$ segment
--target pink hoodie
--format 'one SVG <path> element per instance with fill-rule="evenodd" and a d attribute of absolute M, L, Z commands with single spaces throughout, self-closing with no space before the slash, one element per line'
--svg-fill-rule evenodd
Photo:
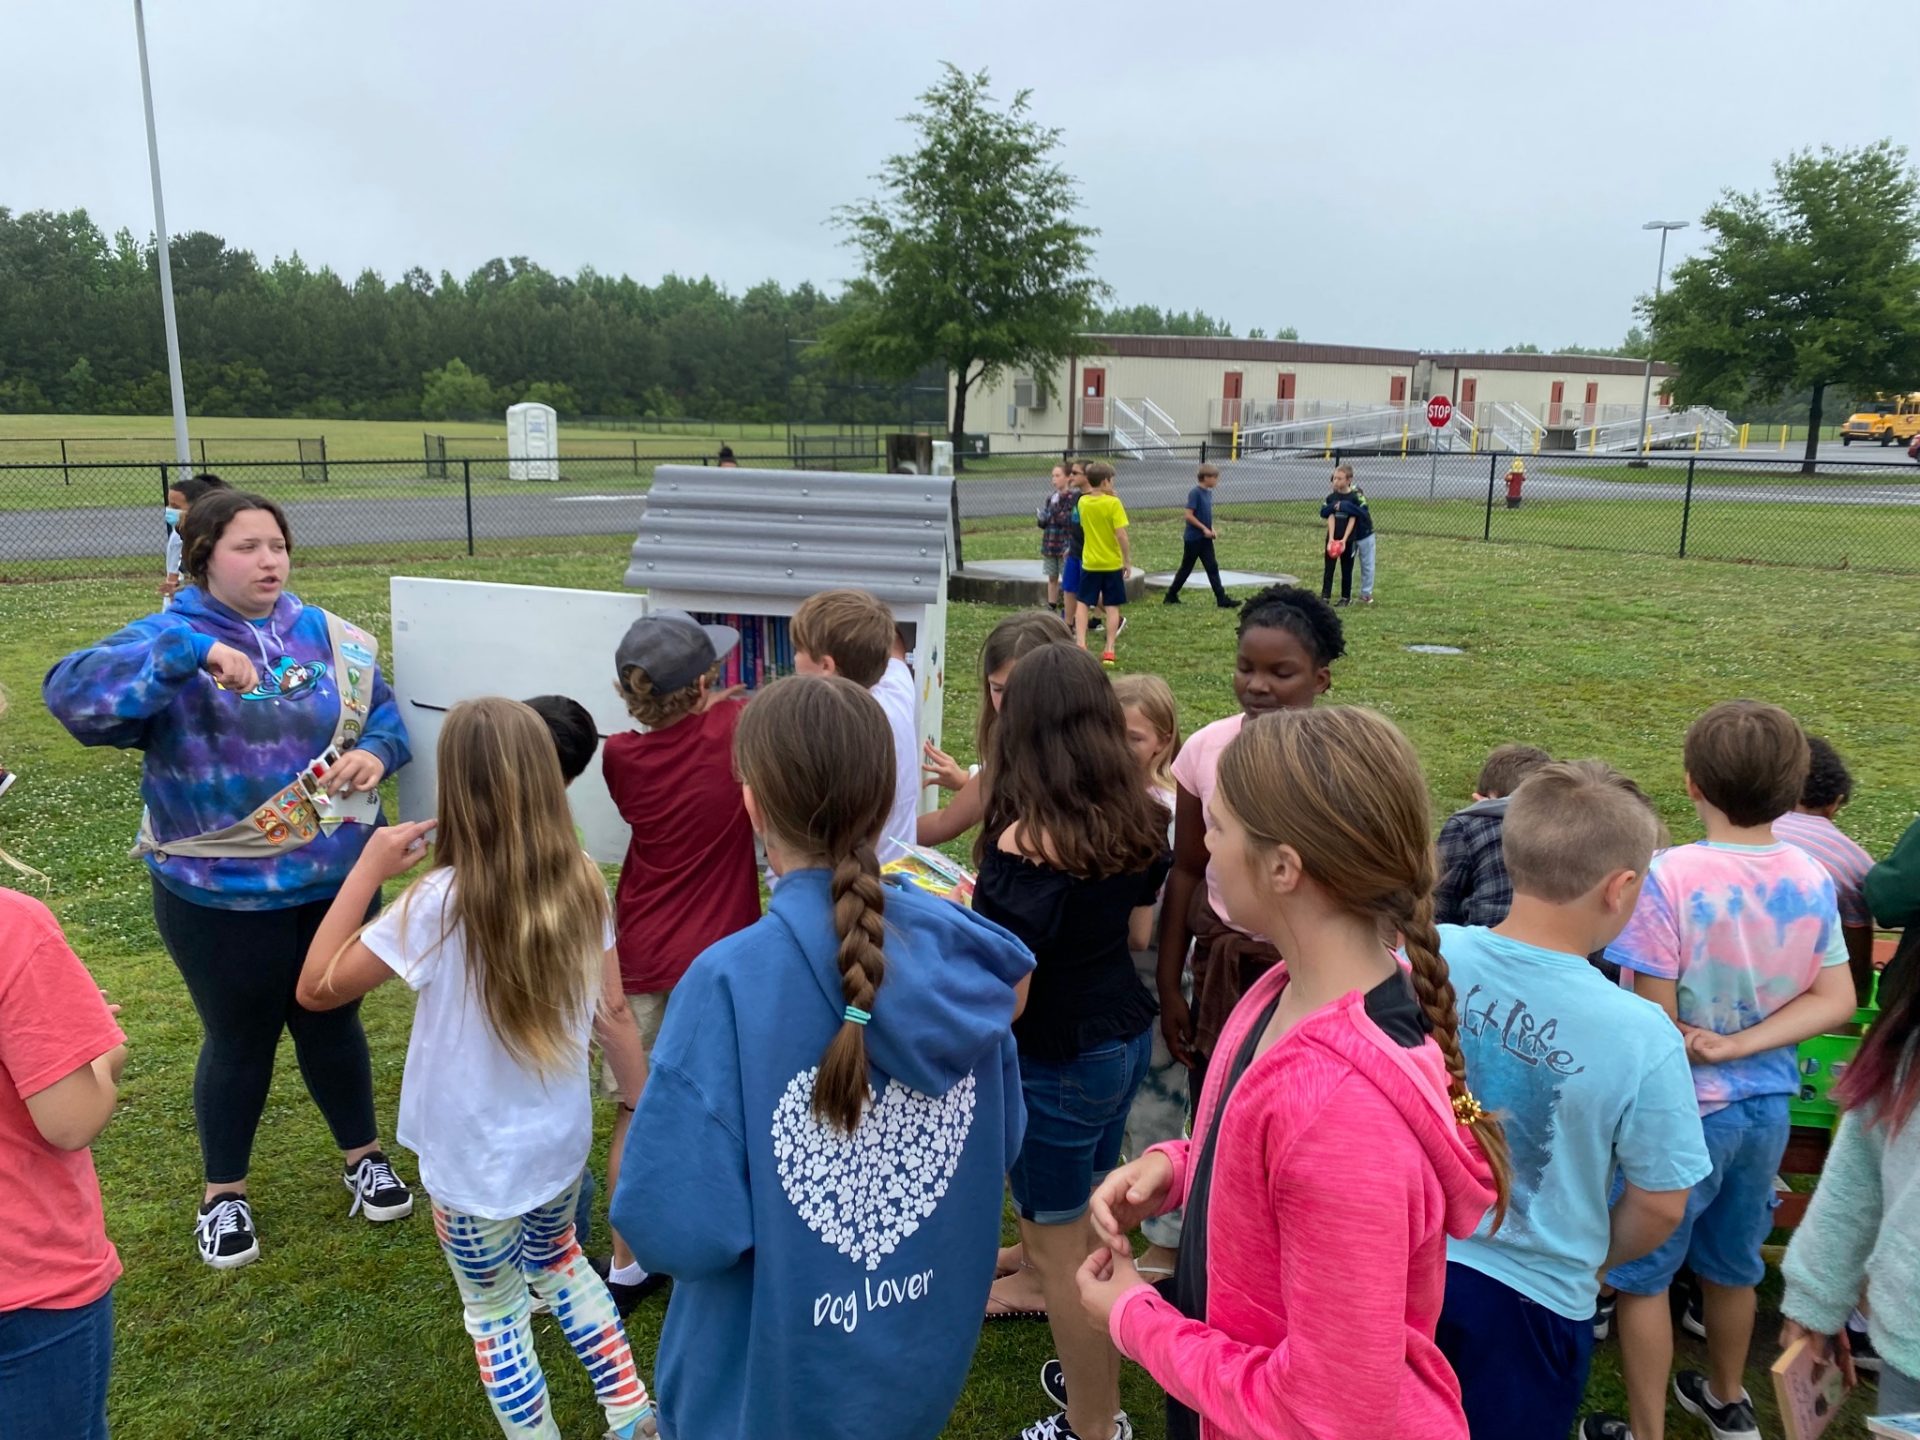
<path fill-rule="evenodd" d="M 1219 1122 L 1208 1214 L 1208 1293 L 1206 1322 L 1190 1320 L 1145 1285 L 1125 1293 L 1110 1315 L 1114 1343 L 1200 1418 L 1202 1440 L 1326 1440 L 1393 1435 L 1399 1440 L 1468 1440 L 1458 1383 L 1433 1339 L 1444 1296 L 1447 1236 L 1468 1237 L 1495 1199 L 1488 1168 L 1470 1133 L 1452 1117 L 1443 1058 L 1435 1042 L 1404 1049 L 1372 1023 L 1357 990 L 1305 1018 L 1247 1069 L 1223 1117 L 1216 1112 L 1232 1059 L 1286 981 L 1284 966 L 1275 966 L 1239 1001 L 1220 1039 L 1196 1117 L 1195 1139 L 1156 1147 L 1175 1167 L 1167 1208 L 1183 1205 L 1202 1136 Z"/>

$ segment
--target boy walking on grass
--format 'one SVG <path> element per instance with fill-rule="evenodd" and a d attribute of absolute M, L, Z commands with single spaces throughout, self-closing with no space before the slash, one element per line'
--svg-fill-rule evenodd
<path fill-rule="evenodd" d="M 1797 804 L 1810 766 L 1807 740 L 1793 716 L 1775 706 L 1745 700 L 1717 704 L 1690 727 L 1683 746 L 1687 789 L 1706 831 L 1705 841 L 1665 850 L 1654 858 L 1630 923 L 1607 952 L 1636 992 L 1665 1009 L 1685 1038 L 1712 1171 L 1692 1192 L 1677 1231 L 1654 1252 L 1611 1270 L 1631 1424 L 1596 1414 L 1583 1422 L 1582 1440 L 1664 1440 L 1666 1381 L 1674 1353 L 1667 1289 L 1684 1262 L 1701 1281 L 1710 1372 L 1680 1371 L 1671 1385 L 1680 1406 L 1704 1421 L 1715 1440 L 1760 1440 L 1755 1413 L 1742 1383 L 1756 1315 L 1755 1288 L 1766 1272 L 1760 1249 L 1771 1227 L 1774 1182 L 1789 1134 L 1788 1100 L 1799 1092 L 1795 1045 L 1847 1022 L 1857 1006 L 1831 876 L 1808 854 L 1776 839 L 1771 822 Z"/>
<path fill-rule="evenodd" d="M 1197 561 L 1203 565 L 1218 607 L 1226 609 L 1236 608 L 1223 587 L 1214 547 L 1216 536 L 1213 511 L 1213 492 L 1219 481 L 1219 470 L 1210 463 L 1199 466 L 1195 484 L 1190 490 L 1186 501 L 1182 563 L 1163 601 L 1170 605 L 1180 603 L 1179 596 Z"/>
<path fill-rule="evenodd" d="M 1126 624 L 1121 611 L 1126 602 L 1126 581 L 1132 567 L 1127 514 L 1113 488 L 1115 470 L 1106 462 L 1094 462 L 1086 468 L 1088 492 L 1079 502 L 1078 515 L 1085 536 L 1078 596 L 1081 604 L 1076 620 L 1076 640 L 1081 649 L 1086 649 L 1091 607 L 1098 605 L 1104 610 L 1107 646 L 1101 657 L 1104 663 L 1115 663 L 1117 641 Z"/>
<path fill-rule="evenodd" d="M 1458 1375 L 1470 1433 L 1507 1440 L 1566 1440 L 1587 1384 L 1600 1270 L 1645 1255 L 1667 1239 L 1683 1217 L 1689 1189 L 1711 1173 L 1682 1036 L 1656 1005 L 1619 989 L 1588 964 L 1587 956 L 1615 939 L 1634 911 L 1658 837 L 1659 821 L 1629 780 L 1598 761 L 1544 764 L 1515 789 L 1505 814 L 1504 848 L 1511 885 L 1510 908 L 1495 927 L 1440 925 L 1439 934 L 1459 1005 L 1461 1048 L 1481 1102 L 1501 1115 L 1515 1166 L 1505 1222 L 1449 1243 L 1446 1297 L 1435 1340 Z M 1621 1197 L 1608 1211 L 1616 1172 L 1625 1177 Z"/>

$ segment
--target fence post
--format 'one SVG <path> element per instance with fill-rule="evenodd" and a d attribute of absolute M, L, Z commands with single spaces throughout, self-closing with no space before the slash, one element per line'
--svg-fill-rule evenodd
<path fill-rule="evenodd" d="M 632 455 L 632 469 L 635 476 L 640 474 L 637 437 L 631 441 Z"/>
<path fill-rule="evenodd" d="M 1207 441 L 1201 440 L 1199 450 L 1199 462 L 1203 465 L 1207 463 L 1208 453 L 1208 448 Z"/>
<path fill-rule="evenodd" d="M 63 438 L 59 441 L 61 453 L 61 463 L 63 474 L 63 483 L 70 486 L 71 482 L 68 462 L 67 441 Z"/>
<path fill-rule="evenodd" d="M 1685 558 L 1690 518 L 1691 503 L 1694 487 L 1695 472 L 1697 460 L 1690 456 L 1687 472 L 1679 550 L 1679 558 Z"/>
<path fill-rule="evenodd" d="M 162 463 L 157 467 L 159 472 L 161 495 L 161 503 L 164 508 L 167 502 L 167 494 L 172 487 L 173 481 L 169 479 L 168 467 L 166 463 Z"/>
<path fill-rule="evenodd" d="M 330 473 L 327 458 L 325 438 L 323 434 L 319 438 L 319 453 L 322 482 L 324 484 L 330 483 Z"/>
<path fill-rule="evenodd" d="M 473 514 L 471 480 L 471 458 L 462 458 L 463 484 L 465 503 L 467 553 L 471 558 L 475 554 L 474 541 Z"/>
<path fill-rule="evenodd" d="M 200 456 L 200 467 L 203 471 L 207 469 L 206 440 L 204 436 L 198 441 Z"/>
<path fill-rule="evenodd" d="M 1500 454 L 1496 451 L 1490 455 L 1485 507 L 1485 519 L 1483 529 L 1483 541 L 1490 541 L 1491 521 Z"/>

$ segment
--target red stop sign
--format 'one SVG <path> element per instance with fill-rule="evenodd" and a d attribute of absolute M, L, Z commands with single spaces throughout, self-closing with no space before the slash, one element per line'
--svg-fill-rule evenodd
<path fill-rule="evenodd" d="M 1439 395 L 1429 400 L 1426 409 L 1426 414 L 1429 425 L 1437 429 L 1447 426 L 1450 422 L 1453 414 L 1453 406 L 1449 396 Z"/>

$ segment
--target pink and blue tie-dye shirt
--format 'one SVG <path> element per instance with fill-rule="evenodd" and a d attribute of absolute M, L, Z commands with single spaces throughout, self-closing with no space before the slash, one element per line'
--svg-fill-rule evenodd
<path fill-rule="evenodd" d="M 1628 926 L 1605 954 L 1624 970 L 1677 982 L 1678 1019 L 1685 1024 L 1729 1035 L 1753 1027 L 1809 990 L 1824 966 L 1847 964 L 1832 877 L 1816 860 L 1792 845 L 1746 846 L 1702 842 L 1666 850 L 1653 858 L 1644 889 Z M 1794 1046 L 1783 1046 L 1724 1063 L 1692 1065 L 1694 1085 L 1703 1115 L 1752 1096 L 1798 1093 L 1799 1081 Z"/>

